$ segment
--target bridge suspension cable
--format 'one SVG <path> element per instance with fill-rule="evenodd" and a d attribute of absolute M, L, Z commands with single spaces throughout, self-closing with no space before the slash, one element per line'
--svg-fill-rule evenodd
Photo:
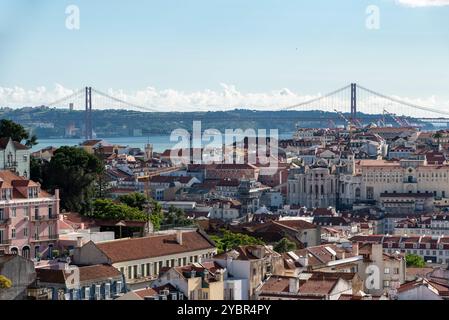
<path fill-rule="evenodd" d="M 286 111 L 290 110 L 295 109 L 302 106 L 310 105 L 317 102 L 325 99 L 338 94 L 346 90 L 351 88 L 351 85 L 348 85 L 344 87 L 334 91 L 327 94 L 310 100 L 297 104 L 291 106 L 285 107 L 277 111 Z"/>
<path fill-rule="evenodd" d="M 141 106 L 131 103 L 125 101 L 112 96 L 100 91 L 93 88 L 92 87 L 92 92 L 93 92 L 101 96 L 112 100 L 119 103 L 127 106 L 133 108 L 149 112 L 160 112 L 157 110 L 152 108 Z"/>
<path fill-rule="evenodd" d="M 56 106 L 60 105 L 64 102 L 70 102 L 82 94 L 84 94 L 84 88 L 78 90 L 72 94 L 57 100 L 51 103 L 45 105 L 48 107 Z"/>
<path fill-rule="evenodd" d="M 425 107 L 421 106 L 411 103 L 392 97 L 374 91 L 366 88 L 359 85 L 357 85 L 357 88 L 368 93 L 393 102 L 410 107 L 416 109 L 424 111 L 427 111 L 443 115 L 449 115 L 449 112 L 447 112 L 440 110 L 428 107 Z"/>

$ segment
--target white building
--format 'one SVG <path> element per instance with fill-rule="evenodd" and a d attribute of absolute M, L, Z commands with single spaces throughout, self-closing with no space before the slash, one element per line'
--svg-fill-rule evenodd
<path fill-rule="evenodd" d="M 23 177 L 29 178 L 30 174 L 30 151 L 28 147 L 17 142 L 13 141 L 9 138 L 0 138 L 0 170 L 10 170 Z"/>

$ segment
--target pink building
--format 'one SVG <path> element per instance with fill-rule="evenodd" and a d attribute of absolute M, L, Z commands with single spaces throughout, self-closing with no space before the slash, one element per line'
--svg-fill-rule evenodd
<path fill-rule="evenodd" d="M 0 253 L 7 253 L 18 254 L 31 259 L 39 257 L 43 259 L 51 257 L 53 248 L 56 248 L 58 237 L 59 193 L 56 189 L 55 196 L 51 195 L 41 189 L 39 184 L 23 177 L 18 176 L 10 171 L 0 171 Z"/>

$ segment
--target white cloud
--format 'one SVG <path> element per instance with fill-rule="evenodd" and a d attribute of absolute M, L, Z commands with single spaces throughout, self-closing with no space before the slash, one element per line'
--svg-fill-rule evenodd
<path fill-rule="evenodd" d="M 445 6 L 449 6 L 449 0 L 395 0 L 398 4 L 410 7 L 426 7 Z"/>
<path fill-rule="evenodd" d="M 133 104 L 150 108 L 163 112 L 170 111 L 203 111 L 230 110 L 238 108 L 258 110 L 277 110 L 319 97 L 321 93 L 312 95 L 296 93 L 286 88 L 265 92 L 242 92 L 233 85 L 221 84 L 221 90 L 214 90 L 206 89 L 201 91 L 185 92 L 172 89 L 159 90 L 153 87 L 148 87 L 144 89 L 132 92 L 126 92 L 120 89 L 116 90 L 112 89 L 107 90 L 107 94 Z M 72 94 L 78 89 L 69 89 L 57 83 L 54 88 L 38 87 L 34 89 L 27 89 L 19 87 L 6 88 L 0 86 L 0 107 L 17 107 L 46 105 Z M 424 111 L 414 110 L 408 107 L 399 107 L 390 104 L 381 99 L 373 99 L 364 101 L 361 96 L 359 100 L 359 111 L 380 114 L 385 107 L 388 111 L 400 114 L 408 114 L 416 116 L 437 116 Z M 344 97 L 336 95 L 337 97 L 327 99 L 323 102 L 313 104 L 300 110 L 315 110 L 320 109 L 332 111 L 336 108 L 341 111 L 349 112 L 349 95 Z M 440 109 L 449 111 L 449 102 L 444 103 L 435 96 L 424 98 L 394 97 L 410 103 L 425 106 L 440 106 Z M 98 109 L 130 109 L 93 93 L 93 108 Z M 85 101 L 83 92 L 77 99 L 69 102 L 75 102 L 75 110 L 83 110 Z M 68 101 L 58 106 L 68 108 Z"/>

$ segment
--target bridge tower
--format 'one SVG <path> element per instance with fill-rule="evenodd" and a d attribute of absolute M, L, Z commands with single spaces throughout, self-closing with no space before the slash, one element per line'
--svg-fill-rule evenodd
<path fill-rule="evenodd" d="M 354 124 L 357 118 L 357 85 L 356 83 L 352 83 L 351 86 L 351 122 Z"/>
<path fill-rule="evenodd" d="M 92 114 L 92 88 L 90 87 L 86 87 L 85 90 L 85 139 L 90 141 L 93 137 L 93 133 Z"/>

